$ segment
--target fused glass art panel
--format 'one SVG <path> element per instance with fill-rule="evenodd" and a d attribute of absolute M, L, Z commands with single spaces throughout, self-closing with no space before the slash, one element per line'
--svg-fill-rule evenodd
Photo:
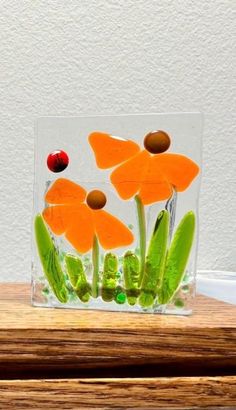
<path fill-rule="evenodd" d="M 192 300 L 194 295 L 198 234 L 198 201 L 201 167 L 201 145 L 202 117 L 197 113 L 157 114 L 83 117 L 43 117 L 36 121 L 34 207 L 32 236 L 33 248 L 32 275 L 32 302 L 36 306 L 156 313 L 190 314 L 192 310 Z"/>

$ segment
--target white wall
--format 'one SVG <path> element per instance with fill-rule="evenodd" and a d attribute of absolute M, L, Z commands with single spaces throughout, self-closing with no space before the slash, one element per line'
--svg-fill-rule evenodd
<path fill-rule="evenodd" d="M 81 113 L 99 113 L 152 112 L 202 110 L 205 115 L 204 148 L 203 156 L 204 168 L 200 205 L 201 227 L 199 255 L 199 268 L 236 270 L 236 92 L 236 0 L 139 0 L 0 0 L 0 92 L 1 103 L 0 138 L 0 185 L 1 189 L 0 208 L 0 280 L 25 281 L 30 279 L 30 231 L 32 200 L 33 162 L 33 122 L 35 117 L 45 114 L 74 115 Z"/>

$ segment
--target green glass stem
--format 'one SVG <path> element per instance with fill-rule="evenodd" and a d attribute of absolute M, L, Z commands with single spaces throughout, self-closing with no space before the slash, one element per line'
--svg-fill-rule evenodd
<path fill-rule="evenodd" d="M 118 259 L 116 255 L 110 252 L 105 255 L 103 267 L 102 284 L 101 295 L 103 300 L 107 302 L 109 302 L 113 300 L 115 296 L 116 290 L 117 279 L 118 265 Z"/>
<path fill-rule="evenodd" d="M 89 301 L 91 292 L 91 286 L 88 282 L 85 274 L 83 264 L 81 259 L 80 258 L 73 255 L 67 254 L 65 257 L 65 261 L 68 275 L 72 286 L 80 300 L 85 303 Z"/>
<path fill-rule="evenodd" d="M 131 251 L 127 251 L 124 256 L 123 259 L 123 269 L 125 284 L 126 291 L 128 303 L 131 305 L 135 305 L 137 298 L 139 295 L 139 284 L 140 266 L 140 262 L 138 256 L 136 255 Z"/>
<path fill-rule="evenodd" d="M 96 235 L 94 236 L 92 252 L 93 270 L 92 289 L 92 296 L 95 298 L 99 297 L 98 296 L 99 277 L 99 244 Z"/>
<path fill-rule="evenodd" d="M 137 209 L 138 218 L 139 232 L 139 237 L 140 257 L 140 270 L 139 285 L 142 283 L 145 267 L 146 244 L 146 229 L 145 212 L 143 204 L 139 196 L 137 195 L 136 194 L 135 198 Z"/>

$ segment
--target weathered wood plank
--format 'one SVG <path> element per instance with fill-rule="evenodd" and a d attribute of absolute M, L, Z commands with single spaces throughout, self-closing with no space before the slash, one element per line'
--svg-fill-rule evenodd
<path fill-rule="evenodd" d="M 175 409 L 236 409 L 236 377 L 200 377 L 180 378 L 176 377 L 174 378 L 121 379 L 86 379 L 56 380 L 0 381 L 0 409 L 8 410 L 17 409 L 43 409 L 47 408 L 51 410 L 60 408 L 69 410 L 76 409 L 113 409 L 111 410 L 120 409 L 166 409 L 170 410 Z"/>
<path fill-rule="evenodd" d="M 29 285 L 5 285 L 1 284 L 0 292 L 0 378 L 4 378 L 4 371 L 12 366 L 25 367 L 30 366 L 36 369 L 41 367 L 82 369 L 107 367 L 120 368 L 126 366 L 151 366 L 157 369 L 159 376 L 166 365 L 171 365 L 174 369 L 178 366 L 184 369 L 193 366 L 200 369 L 218 367 L 227 368 L 231 374 L 236 365 L 236 306 L 230 305 L 203 297 L 197 297 L 195 313 L 189 317 L 184 317 L 157 315 L 148 315 L 63 309 L 56 309 L 34 308 L 30 306 L 29 291 Z"/>

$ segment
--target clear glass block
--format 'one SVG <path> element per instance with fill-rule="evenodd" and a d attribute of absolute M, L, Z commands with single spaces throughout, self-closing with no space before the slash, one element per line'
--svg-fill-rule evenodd
<path fill-rule="evenodd" d="M 156 114 L 72 117 L 42 117 L 36 122 L 34 206 L 32 237 L 33 248 L 32 263 L 32 304 L 38 306 L 135 312 L 144 313 L 191 314 L 192 302 L 195 292 L 195 279 L 198 237 L 198 203 L 201 167 L 201 151 L 202 117 L 200 113 L 174 113 L 170 114 Z"/>

